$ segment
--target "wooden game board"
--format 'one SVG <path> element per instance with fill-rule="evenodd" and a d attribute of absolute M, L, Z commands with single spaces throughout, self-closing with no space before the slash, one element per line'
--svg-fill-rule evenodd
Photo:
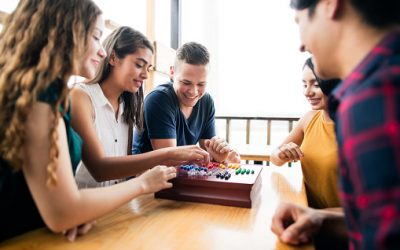
<path fill-rule="evenodd" d="M 216 204 L 231 206 L 251 208 L 253 203 L 257 197 L 261 184 L 261 180 L 260 173 L 262 169 L 262 165 L 235 164 L 240 166 L 240 169 L 248 169 L 250 173 L 243 173 L 236 174 L 237 169 L 227 167 L 223 168 L 216 166 L 208 169 L 214 174 L 207 176 L 201 176 L 197 175 L 193 176 L 188 175 L 188 171 L 183 170 L 178 167 L 178 171 L 177 178 L 172 179 L 173 188 L 162 190 L 154 194 L 156 198 L 160 198 L 184 201 L 197 202 Z M 231 174 L 229 179 L 216 178 L 217 173 L 221 173 L 227 171 Z"/>

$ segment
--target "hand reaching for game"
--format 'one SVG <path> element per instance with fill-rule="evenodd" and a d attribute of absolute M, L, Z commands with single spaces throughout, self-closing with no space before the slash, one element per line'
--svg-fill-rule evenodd
<path fill-rule="evenodd" d="M 241 163 L 241 159 L 239 154 L 234 150 L 230 151 L 232 152 L 229 152 L 226 160 L 228 163 Z"/>
<path fill-rule="evenodd" d="M 216 136 L 208 140 L 205 140 L 205 146 L 210 155 L 214 160 L 214 161 L 221 162 L 225 161 L 232 150 L 229 146 L 227 142 L 223 139 Z"/>
<path fill-rule="evenodd" d="M 292 161 L 295 162 L 301 159 L 304 155 L 303 153 L 298 145 L 292 142 L 290 142 L 286 144 L 283 144 L 277 148 L 277 152 L 276 153 L 278 157 L 281 161 L 286 162 Z"/>
<path fill-rule="evenodd" d="M 76 237 L 82 235 L 86 234 L 88 232 L 93 228 L 96 223 L 96 219 L 92 221 L 75 227 L 74 228 L 63 231 L 63 233 L 67 238 L 70 242 L 71 242 L 75 241 Z"/>
<path fill-rule="evenodd" d="M 198 146 L 194 145 L 190 145 L 188 146 L 184 146 L 172 147 L 168 148 L 168 152 L 169 160 L 164 164 L 169 165 L 174 165 L 174 166 L 183 164 L 187 162 L 191 162 L 196 164 L 199 165 L 207 165 L 210 161 L 210 157 L 209 153 Z"/>
<path fill-rule="evenodd" d="M 142 185 L 142 189 L 144 194 L 149 193 L 153 193 L 166 188 L 171 188 L 173 184 L 167 181 L 176 177 L 176 170 L 174 167 L 158 166 L 157 166 L 153 168 L 145 172 L 138 177 L 139 180 Z"/>

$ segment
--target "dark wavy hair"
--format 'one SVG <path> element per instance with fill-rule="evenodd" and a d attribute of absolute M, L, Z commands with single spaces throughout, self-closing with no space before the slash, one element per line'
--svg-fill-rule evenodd
<path fill-rule="evenodd" d="M 116 57 L 122 59 L 126 56 L 134 53 L 141 48 L 148 48 L 154 54 L 154 50 L 152 44 L 142 33 L 127 26 L 123 26 L 116 29 L 107 37 L 103 43 L 103 46 L 107 54 L 106 58 L 100 63 L 98 71 L 96 75 L 89 83 L 97 83 L 101 84 L 110 74 L 112 67 L 110 63 L 109 63 L 111 55 L 114 53 Z M 136 93 L 123 92 L 121 97 L 124 103 L 124 110 L 123 115 L 126 122 L 131 123 L 139 130 L 143 130 L 143 105 L 144 95 L 143 84 Z"/>

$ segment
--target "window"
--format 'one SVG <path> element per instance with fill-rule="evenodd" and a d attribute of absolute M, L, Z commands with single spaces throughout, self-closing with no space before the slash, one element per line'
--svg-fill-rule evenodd
<path fill-rule="evenodd" d="M 206 0 L 200 1 L 182 0 L 182 42 L 195 41 L 202 43 L 211 51 L 211 72 L 209 78 L 208 89 L 214 98 L 217 115 L 292 116 L 301 116 L 309 107 L 302 93 L 301 70 L 307 55 L 299 52 L 299 42 L 297 26 L 294 21 L 294 14 L 286 1 L 244 0 L 231 1 L 227 0 Z"/>

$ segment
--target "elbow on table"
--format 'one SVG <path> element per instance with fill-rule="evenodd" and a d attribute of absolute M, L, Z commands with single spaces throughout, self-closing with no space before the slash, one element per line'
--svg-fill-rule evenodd
<path fill-rule="evenodd" d="M 71 225 L 69 221 L 71 221 L 70 219 L 64 216 L 58 216 L 53 216 L 49 215 L 51 216 L 44 216 L 44 221 L 48 229 L 54 233 L 60 233 L 67 229 L 74 227 Z"/>

